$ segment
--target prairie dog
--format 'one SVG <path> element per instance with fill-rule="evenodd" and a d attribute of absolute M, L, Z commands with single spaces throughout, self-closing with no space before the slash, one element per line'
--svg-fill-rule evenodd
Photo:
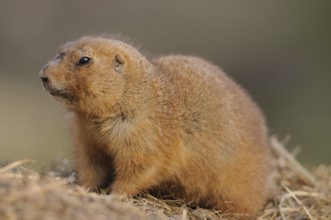
<path fill-rule="evenodd" d="M 126 43 L 114 39 L 99 37 L 84 37 L 74 42 L 70 42 L 61 47 L 56 56 L 43 67 L 39 74 L 45 89 L 68 109 L 74 113 L 72 121 L 74 130 L 75 160 L 80 184 L 90 189 L 105 188 L 112 193 L 117 194 L 135 195 L 139 192 L 158 189 L 165 193 L 203 207 L 214 208 L 227 212 L 246 213 L 253 216 L 263 207 L 268 195 L 268 181 L 270 174 L 268 136 L 264 118 L 260 110 L 245 91 L 216 66 L 200 58 L 187 56 L 173 55 L 150 59 L 141 54 L 138 50 Z"/>

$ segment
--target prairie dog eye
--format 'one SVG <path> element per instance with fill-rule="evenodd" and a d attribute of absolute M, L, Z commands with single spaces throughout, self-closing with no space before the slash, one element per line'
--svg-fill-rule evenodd
<path fill-rule="evenodd" d="M 86 56 L 81 57 L 80 59 L 76 64 L 77 66 L 81 66 L 89 64 L 91 60 L 91 58 Z"/>

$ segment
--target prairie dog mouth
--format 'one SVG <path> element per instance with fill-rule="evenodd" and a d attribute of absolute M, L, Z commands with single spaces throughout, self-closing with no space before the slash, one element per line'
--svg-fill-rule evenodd
<path fill-rule="evenodd" d="M 61 90 L 51 87 L 48 83 L 44 83 L 43 85 L 46 91 L 47 91 L 53 96 L 62 98 L 68 100 L 70 102 L 74 102 L 76 99 L 76 97 L 72 95 L 65 90 Z"/>

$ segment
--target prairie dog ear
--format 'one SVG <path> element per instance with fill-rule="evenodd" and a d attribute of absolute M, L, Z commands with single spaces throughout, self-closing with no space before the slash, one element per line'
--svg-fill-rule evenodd
<path fill-rule="evenodd" d="M 125 62 L 125 61 L 124 57 L 120 54 L 116 54 L 114 58 L 113 65 L 115 70 L 120 73 L 122 72 L 122 68 Z"/>

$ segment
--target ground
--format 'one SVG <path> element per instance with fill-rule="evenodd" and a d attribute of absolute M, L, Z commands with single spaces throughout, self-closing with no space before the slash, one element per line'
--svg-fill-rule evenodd
<path fill-rule="evenodd" d="M 213 210 L 194 208 L 180 200 L 157 199 L 147 193 L 143 193 L 133 198 L 115 198 L 102 192 L 96 193 L 91 193 L 77 184 L 75 171 L 64 162 L 58 162 L 45 173 L 39 173 L 23 166 L 31 160 L 21 160 L 0 166 L 0 219 L 83 219 L 121 219 L 125 220 L 134 219 L 229 219 L 239 219 L 245 215 L 239 214 L 231 215 Z M 274 182 L 276 186 L 276 193 L 256 219 L 262 220 L 271 219 L 331 219 L 331 166 L 323 165 L 311 168 L 304 167 L 296 160 L 293 154 L 288 152 L 284 147 L 284 143 L 273 137 L 271 141 L 275 174 Z"/>

